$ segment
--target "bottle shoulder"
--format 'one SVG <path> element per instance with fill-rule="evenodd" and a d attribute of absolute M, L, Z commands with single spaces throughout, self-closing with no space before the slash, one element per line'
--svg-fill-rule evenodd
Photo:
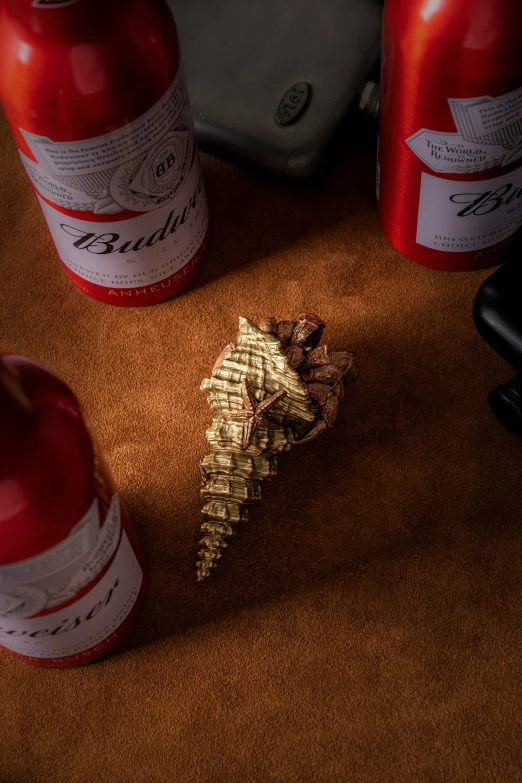
<path fill-rule="evenodd" d="M 384 19 L 385 27 L 393 33 L 395 37 L 411 46 L 411 56 L 415 56 L 421 46 L 424 37 L 437 39 L 442 56 L 447 56 L 455 44 L 470 51 L 487 52 L 499 46 L 506 47 L 505 56 L 516 55 L 520 47 L 520 36 L 522 32 L 522 18 L 519 0 L 483 0 L 479 3 L 474 0 L 461 0 L 457 3 L 453 0 L 388 0 L 385 9 Z"/>
<path fill-rule="evenodd" d="M 8 16 L 4 8 L 0 26 L 0 98 L 15 135 L 18 128 L 58 141 L 80 140 L 102 135 L 118 128 L 139 117 L 157 101 L 170 85 L 179 67 L 179 49 L 175 26 L 171 15 L 164 16 L 161 11 L 162 4 L 136 1 L 130 3 L 119 24 L 106 29 L 101 25 L 89 35 L 51 38 L 37 35 Z"/>
<path fill-rule="evenodd" d="M 80 405 L 66 385 L 43 367 L 22 357 L 6 356 L 3 360 L 18 377 L 35 410 L 35 425 L 14 459 L 7 474 L 0 479 L 0 564 L 24 560 L 50 548 L 67 536 L 85 512 L 92 501 L 93 488 L 94 450 L 92 439 Z"/>

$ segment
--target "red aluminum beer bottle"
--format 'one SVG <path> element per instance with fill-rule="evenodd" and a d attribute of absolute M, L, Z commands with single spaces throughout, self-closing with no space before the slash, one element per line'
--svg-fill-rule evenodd
<path fill-rule="evenodd" d="M 177 294 L 202 267 L 208 244 L 208 211 L 174 21 L 165 0 L 0 0 L 0 96 L 25 168 L 31 180 L 66 274 L 78 289 L 97 300 L 121 306 L 149 305 Z"/>
<path fill-rule="evenodd" d="M 379 217 L 384 232 L 396 250 L 417 263 L 437 269 L 451 271 L 476 269 L 495 263 L 502 257 L 522 222 L 522 59 L 520 55 L 522 20 L 520 0 L 387 0 L 384 16 L 377 188 Z"/>
<path fill-rule="evenodd" d="M 68 668 L 88 663 L 106 654 L 117 645 L 135 622 L 144 602 L 147 589 L 147 572 L 145 559 L 132 524 L 119 497 L 110 474 L 92 437 L 79 404 L 67 386 L 45 368 L 23 357 L 4 355 L 0 360 L 0 431 L 2 435 L 0 454 L 0 645 L 14 657 L 41 667 Z"/>

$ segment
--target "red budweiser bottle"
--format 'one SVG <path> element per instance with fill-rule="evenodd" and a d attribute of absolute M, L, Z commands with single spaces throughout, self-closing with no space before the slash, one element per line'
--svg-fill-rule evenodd
<path fill-rule="evenodd" d="M 403 255 L 425 266 L 449 271 L 478 269 L 500 260 L 522 222 L 522 61 L 520 50 L 522 35 L 521 0 L 387 0 L 384 17 L 380 129 L 377 185 L 380 222 L 388 239 Z"/>
<path fill-rule="evenodd" d="M 26 170 L 32 182 L 66 274 L 81 291 L 100 301 L 122 306 L 145 305 L 161 301 L 180 291 L 202 266 L 208 245 L 208 212 L 174 21 L 165 0 L 0 0 L 0 96 Z"/>
<path fill-rule="evenodd" d="M 134 623 L 145 599 L 147 584 L 146 564 L 134 529 L 114 487 L 110 474 L 92 438 L 78 402 L 68 388 L 46 369 L 23 357 L 5 356 L 0 359 L 0 429 L 2 436 L 0 455 L 0 645 L 15 658 L 44 667 L 63 668 L 81 665 L 103 656 L 117 644 Z"/>

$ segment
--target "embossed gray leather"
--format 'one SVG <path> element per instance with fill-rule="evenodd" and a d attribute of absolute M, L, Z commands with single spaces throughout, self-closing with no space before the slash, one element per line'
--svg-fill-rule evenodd
<path fill-rule="evenodd" d="M 317 168 L 332 136 L 355 97 L 359 84 L 377 62 L 379 56 L 382 7 L 382 0 L 300 0 L 265 0 L 261 3 L 242 0 L 169 0 L 177 22 L 197 134 L 201 149 L 218 156 L 293 178 L 305 177 Z M 287 125 L 277 124 L 276 115 L 282 98 L 291 87 L 300 82 L 310 84 L 312 93 L 306 108 L 295 122 Z"/>

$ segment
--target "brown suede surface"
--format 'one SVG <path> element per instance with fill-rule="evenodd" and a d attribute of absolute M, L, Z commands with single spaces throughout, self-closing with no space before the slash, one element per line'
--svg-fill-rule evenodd
<path fill-rule="evenodd" d="M 325 781 L 427 781 L 522 781 L 521 738 L 522 509 L 520 501 L 521 443 L 501 428 L 487 408 L 488 389 L 510 377 L 510 370 L 478 337 L 471 318 L 472 297 L 489 271 L 454 275 L 426 270 L 398 256 L 380 233 L 374 205 L 374 138 L 364 130 L 357 139 L 345 139 L 317 179 L 302 185 L 286 185 L 214 159 L 203 159 L 214 230 L 212 251 L 205 269 L 183 295 L 153 308 L 125 309 L 102 305 L 82 295 L 66 279 L 4 122 L 0 162 L 0 350 L 26 355 L 48 366 L 69 384 L 84 404 L 146 550 L 151 570 L 150 594 L 142 618 L 118 653 L 87 667 L 66 671 L 36 669 L 0 654 L 0 782 L 5 783 L 155 782 L 206 783 Z M 238 316 L 292 318 L 306 309 L 326 319 L 325 342 L 337 349 L 352 348 L 360 366 L 360 381 L 348 390 L 336 428 L 321 439 L 283 456 L 279 473 L 232 542 L 217 571 L 202 585 L 194 580 L 200 512 L 200 460 L 206 452 L 205 432 L 211 417 L 200 384 L 224 346 L 236 335 Z"/>

